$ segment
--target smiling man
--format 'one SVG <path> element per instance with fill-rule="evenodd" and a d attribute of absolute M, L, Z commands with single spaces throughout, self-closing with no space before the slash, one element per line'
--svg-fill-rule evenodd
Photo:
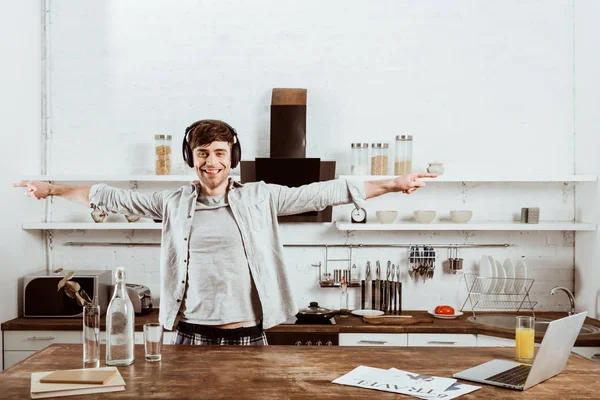
<path fill-rule="evenodd" d="M 366 199 L 390 192 L 411 193 L 425 184 L 417 178 L 437 176 L 433 174 L 416 173 L 388 180 L 362 182 L 350 180 L 336 180 L 314 183 L 294 188 L 261 182 L 242 184 L 229 178 L 230 170 L 238 165 L 241 158 L 241 147 L 235 130 L 226 123 L 216 120 L 201 120 L 187 127 L 182 145 L 183 157 L 199 179 L 177 190 L 168 190 L 147 194 L 115 188 L 102 184 L 90 186 L 65 186 L 36 181 L 22 182 L 13 186 L 28 187 L 26 195 L 40 199 L 50 196 L 60 196 L 87 206 L 95 206 L 101 210 L 162 220 L 160 264 L 161 280 L 159 321 L 167 330 L 177 329 L 177 344 L 262 345 L 267 345 L 267 340 L 263 330 L 281 323 L 297 312 L 284 259 L 283 245 L 280 238 L 276 216 L 323 210 L 326 206 L 353 203 L 358 206 Z"/>

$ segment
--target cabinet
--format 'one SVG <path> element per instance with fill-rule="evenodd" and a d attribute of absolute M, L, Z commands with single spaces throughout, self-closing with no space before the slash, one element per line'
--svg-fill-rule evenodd
<path fill-rule="evenodd" d="M 515 339 L 510 339 L 491 336 L 479 334 L 477 337 L 477 347 L 515 347 Z"/>
<path fill-rule="evenodd" d="M 408 346 L 415 347 L 473 347 L 477 346 L 477 336 L 473 334 L 451 334 L 409 333 L 407 340 Z"/>
<path fill-rule="evenodd" d="M 4 361 L 3 365 L 5 369 L 19 362 L 38 351 L 54 343 L 82 343 L 82 331 L 3 331 L 4 342 L 3 353 Z M 176 332 L 164 331 L 163 344 L 175 344 Z M 143 332 L 135 332 L 135 344 L 144 344 Z M 100 344 L 106 344 L 106 331 L 100 331 Z"/>
<path fill-rule="evenodd" d="M 81 331 L 3 331 L 3 345 L 4 369 L 9 367 L 24 359 L 37 351 L 55 343 L 82 343 Z"/>
<path fill-rule="evenodd" d="M 339 345 L 342 346 L 407 346 L 408 340 L 408 334 L 395 334 L 373 333 L 339 333 Z"/>

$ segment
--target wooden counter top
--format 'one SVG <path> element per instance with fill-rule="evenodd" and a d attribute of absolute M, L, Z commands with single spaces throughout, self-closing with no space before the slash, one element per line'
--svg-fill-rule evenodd
<path fill-rule="evenodd" d="M 291 333 L 300 332 L 357 333 L 442 333 L 465 334 L 479 334 L 514 339 L 514 331 L 474 323 L 467 320 L 472 313 L 468 311 L 456 319 L 448 320 L 436 319 L 424 311 L 405 311 L 403 315 L 410 315 L 428 322 L 412 325 L 375 325 L 364 323 L 361 317 L 351 316 L 347 318 L 335 317 L 336 325 L 300 325 L 296 324 L 286 325 L 282 324 L 267 330 L 271 332 L 287 332 Z M 2 323 L 0 328 L 4 331 L 13 330 L 81 330 L 81 319 L 35 318 L 25 318 L 21 317 Z M 150 314 L 135 317 L 136 331 L 142 331 L 143 324 L 158 321 L 158 309 L 154 309 Z M 595 347 L 600 345 L 600 333 L 591 335 L 580 335 L 575 345 Z M 552 319 L 560 318 L 567 315 L 563 312 L 536 312 L 535 316 Z M 600 327 L 600 321 L 588 317 L 584 323 Z M 543 334 L 536 334 L 536 341 L 541 342 Z M 105 318 L 101 317 L 101 329 L 105 328 Z M 497 314 L 518 314 L 513 312 L 494 313 Z M 531 315 L 531 312 L 523 312 L 518 315 Z M 478 312 L 478 314 L 490 314 L 487 312 Z"/>
<path fill-rule="evenodd" d="M 395 368 L 432 375 L 450 377 L 454 373 L 494 358 L 510 359 L 515 349 L 497 348 L 385 348 L 361 347 L 349 348 L 278 346 L 255 347 L 221 346 L 189 346 L 169 345 L 163 347 L 163 360 L 158 363 L 145 362 L 143 345 L 135 345 L 136 362 L 132 365 L 118 368 L 126 383 L 126 391 L 95 395 L 75 396 L 71 399 L 102 399 L 106 398 L 139 399 L 194 398 L 274 399 L 338 398 L 353 399 L 375 398 L 380 399 L 400 399 L 398 394 L 332 384 L 331 381 L 360 365 L 382 368 Z M 565 370 L 559 375 L 523 392 L 472 383 L 483 388 L 460 398 L 469 399 L 553 399 L 598 398 L 600 391 L 600 367 L 591 361 L 572 353 Z M 29 398 L 31 372 L 81 368 L 82 345 L 51 345 L 0 374 L 1 398 L 20 399 Z"/>

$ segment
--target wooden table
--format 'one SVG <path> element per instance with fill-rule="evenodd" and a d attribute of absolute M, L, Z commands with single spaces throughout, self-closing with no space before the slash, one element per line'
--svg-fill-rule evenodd
<path fill-rule="evenodd" d="M 494 358 L 510 359 L 514 354 L 514 348 L 499 348 L 387 347 L 315 347 L 278 346 L 256 347 L 218 346 L 182 346 L 172 345 L 163 347 L 163 361 L 156 363 L 145 362 L 143 345 L 136 345 L 136 363 L 119 369 L 127 385 L 124 392 L 69 397 L 75 399 L 123 398 L 130 399 L 202 398 L 264 399 L 318 399 L 329 398 L 362 399 L 368 398 L 387 399 L 409 398 L 397 394 L 332 384 L 331 381 L 360 365 L 382 368 L 394 367 L 413 372 L 449 377 L 454 373 Z M 482 385 L 482 389 L 462 397 L 466 399 L 565 399 L 600 398 L 600 366 L 578 355 L 572 353 L 565 372 L 524 392 Z M 82 345 L 52 345 L 0 374 L 0 399 L 22 399 L 29 398 L 31 372 L 81 368 Z"/>

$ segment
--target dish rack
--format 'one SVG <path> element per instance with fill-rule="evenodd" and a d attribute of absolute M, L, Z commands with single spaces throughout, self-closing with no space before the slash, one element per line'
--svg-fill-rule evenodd
<path fill-rule="evenodd" d="M 529 293 L 535 279 L 523 278 L 505 278 L 485 277 L 469 274 L 464 274 L 468 295 L 461 308 L 461 312 L 469 301 L 475 319 L 475 309 L 483 310 L 486 309 L 517 310 L 515 311 L 530 310 L 535 317 L 534 308 L 537 302 L 530 299 Z"/>

